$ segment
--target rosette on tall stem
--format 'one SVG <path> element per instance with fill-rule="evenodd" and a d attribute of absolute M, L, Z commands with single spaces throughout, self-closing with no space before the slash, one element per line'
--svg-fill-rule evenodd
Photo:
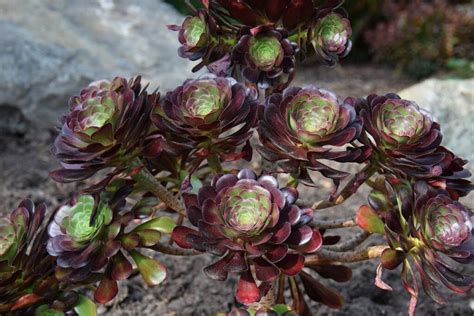
<path fill-rule="evenodd" d="M 336 170 L 322 163 L 319 159 L 325 159 L 343 162 L 349 162 L 353 161 L 360 162 L 366 159 L 370 152 L 369 148 L 344 148 L 359 136 L 362 130 L 362 121 L 356 114 L 354 107 L 346 102 L 340 103 L 338 99 L 333 93 L 326 90 L 314 88 L 305 88 L 291 87 L 281 94 L 272 94 L 267 98 L 263 116 L 259 122 L 258 131 L 263 146 L 259 148 L 264 158 L 270 161 L 277 161 L 283 169 L 296 174 L 302 173 L 302 180 L 310 183 L 309 177 L 305 176 L 306 169 L 319 171 L 325 176 L 337 180 L 347 176 L 347 173 Z M 342 149 L 338 151 L 334 150 L 335 146 Z"/>
<path fill-rule="evenodd" d="M 124 78 L 117 77 L 112 82 L 106 81 L 93 82 L 78 95 L 71 98 L 69 102 L 70 112 L 61 119 L 63 124 L 60 133 L 55 140 L 53 151 L 56 156 L 61 162 L 62 168 L 51 173 L 53 179 L 60 182 L 70 182 L 83 180 L 93 175 L 101 169 L 112 167 L 124 167 L 128 161 L 143 151 L 149 145 L 148 153 L 156 155 L 161 151 L 161 139 L 151 139 L 147 143 L 147 137 L 151 127 L 150 114 L 160 95 L 156 92 L 149 95 L 141 85 L 140 76 L 127 82 Z"/>
<path fill-rule="evenodd" d="M 175 227 L 172 235 L 173 239 L 180 247 L 190 248 L 220 256 L 219 260 L 205 268 L 204 272 L 212 279 L 225 280 L 230 272 L 240 274 L 236 295 L 238 301 L 244 304 L 258 302 L 265 294 L 280 274 L 291 276 L 298 274 L 304 266 L 305 258 L 302 254 L 315 252 L 323 244 L 319 231 L 307 225 L 312 220 L 313 212 L 310 208 L 299 208 L 295 203 L 298 197 L 297 189 L 291 188 L 278 189 L 277 179 L 269 175 L 258 176 L 251 170 L 243 169 L 237 175 L 229 174 L 216 176 L 210 186 L 202 187 L 197 195 L 185 195 L 185 201 L 188 218 L 197 230 L 182 226 Z M 257 287 L 256 279 L 261 284 Z"/>
<path fill-rule="evenodd" d="M 154 123 L 167 140 L 166 150 L 177 155 L 182 154 L 188 155 L 196 167 L 205 157 L 218 158 L 223 161 L 251 158 L 252 151 L 248 141 L 252 133 L 251 129 L 255 124 L 257 116 L 257 110 L 258 102 L 254 93 L 231 78 L 209 77 L 198 79 L 192 79 L 185 81 L 183 85 L 178 87 L 173 91 L 167 93 L 166 97 L 156 109 L 152 117 Z"/>
<path fill-rule="evenodd" d="M 364 126 L 367 133 L 362 135 L 359 139 L 365 144 L 372 147 L 375 153 L 372 157 L 373 161 L 379 164 L 381 168 L 393 173 L 398 173 L 433 182 L 433 184 L 447 189 L 454 194 L 463 196 L 473 189 L 473 185 L 466 180 L 471 174 L 462 167 L 468 162 L 457 157 L 447 149 L 441 146 L 442 136 L 439 124 L 434 121 L 429 113 L 421 108 L 414 102 L 402 99 L 397 94 L 388 94 L 384 96 L 371 95 L 365 99 L 356 100 L 352 99 L 350 103 L 355 105 L 364 121 Z"/>

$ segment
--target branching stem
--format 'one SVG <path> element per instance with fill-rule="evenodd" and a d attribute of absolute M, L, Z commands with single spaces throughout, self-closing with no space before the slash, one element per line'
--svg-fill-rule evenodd
<path fill-rule="evenodd" d="M 141 168 L 140 171 L 133 175 L 132 177 L 137 183 L 150 192 L 156 196 L 164 203 L 170 208 L 178 213 L 183 216 L 186 216 L 186 212 L 184 207 L 180 200 L 179 200 L 156 179 L 142 163 L 138 158 L 132 164 L 133 167 Z"/>
<path fill-rule="evenodd" d="M 359 251 L 345 252 L 337 252 L 329 250 L 323 249 L 318 250 L 315 254 L 310 256 L 306 257 L 305 265 L 309 266 L 314 265 L 318 265 L 327 263 L 332 262 L 339 262 L 343 263 L 358 262 L 368 260 L 379 257 L 382 253 L 389 246 L 383 245 L 379 245 L 375 246 L 372 246 L 365 249 Z"/>
<path fill-rule="evenodd" d="M 355 248 L 364 242 L 371 234 L 367 232 L 363 231 L 362 231 L 350 239 L 344 242 L 335 245 L 325 246 L 325 249 L 328 250 L 332 251 L 341 252 L 351 250 Z"/>
<path fill-rule="evenodd" d="M 324 220 L 313 220 L 312 224 L 315 228 L 324 229 L 331 229 L 338 228 L 353 227 L 357 226 L 357 224 L 354 218 L 342 218 L 344 219 Z"/>
<path fill-rule="evenodd" d="M 377 164 L 372 163 L 368 163 L 363 169 L 353 176 L 353 177 L 337 195 L 329 200 L 320 201 L 313 204 L 312 208 L 316 210 L 325 209 L 342 203 L 355 193 L 362 184 L 368 179 L 376 172 L 378 168 Z"/>

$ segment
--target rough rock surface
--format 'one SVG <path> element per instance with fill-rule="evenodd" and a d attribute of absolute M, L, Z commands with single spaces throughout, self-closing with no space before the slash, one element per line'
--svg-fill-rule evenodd
<path fill-rule="evenodd" d="M 89 82 L 99 79 L 113 78 L 118 75 L 127 77 L 142 74 L 145 80 L 150 82 L 153 89 L 159 85 L 162 89 L 170 89 L 190 75 L 191 64 L 176 55 L 178 44 L 176 34 L 166 29 L 167 24 L 179 23 L 182 17 L 169 5 L 157 0 L 142 0 L 138 3 L 124 0 L 87 0 L 79 1 L 57 0 L 33 0 L 17 1 L 1 0 L 0 5 L 0 102 L 0 133 L 20 134 L 24 132 L 26 122 L 22 114 L 30 121 L 50 126 L 57 122 L 58 115 L 66 110 L 68 98 Z"/>
<path fill-rule="evenodd" d="M 442 130 L 444 135 L 443 144 L 455 152 L 460 156 L 470 161 L 470 169 L 474 171 L 474 152 L 473 148 L 474 142 L 474 79 L 459 80 L 453 79 L 442 80 L 440 79 L 429 79 L 403 90 L 399 93 L 401 97 L 417 102 L 422 107 L 427 109 L 432 113 L 435 120 L 441 123 Z"/>

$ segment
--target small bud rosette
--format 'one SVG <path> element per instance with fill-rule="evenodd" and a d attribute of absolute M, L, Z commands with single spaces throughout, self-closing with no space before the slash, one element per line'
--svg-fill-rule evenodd
<path fill-rule="evenodd" d="M 367 98 L 356 101 L 352 99 L 351 103 L 355 105 L 364 121 L 364 126 L 367 133 L 362 135 L 360 140 L 368 146 L 372 146 L 374 152 L 373 161 L 391 173 L 406 175 L 416 178 L 434 182 L 433 184 L 445 188 L 462 196 L 466 195 L 473 187 L 467 179 L 471 174 L 462 167 L 468 162 L 457 157 L 447 149 L 441 146 L 442 136 L 439 124 L 433 121 L 430 114 L 421 108 L 414 102 L 402 99 L 397 94 L 388 94 L 384 96 L 371 95 Z"/>
<path fill-rule="evenodd" d="M 56 277 L 62 281 L 72 283 L 89 283 L 95 280 L 101 281 L 93 296 L 98 303 L 106 303 L 115 297 L 118 291 L 117 281 L 126 279 L 133 273 L 133 266 L 125 254 L 132 258 L 146 283 L 151 286 L 161 283 L 166 278 L 166 268 L 158 261 L 143 255 L 135 249 L 151 247 L 160 240 L 161 232 L 171 233 L 172 228 L 166 228 L 171 222 L 166 217 L 156 218 L 137 226 L 133 230 L 125 229 L 134 219 L 133 212 L 119 212 L 125 201 L 119 201 L 113 209 L 102 200 L 89 195 L 82 195 L 59 208 L 48 228 L 49 239 L 47 245 L 47 250 L 50 255 L 56 257 Z"/>
<path fill-rule="evenodd" d="M 260 300 L 280 273 L 290 276 L 296 275 L 303 269 L 305 258 L 303 254 L 315 252 L 323 243 L 319 231 L 308 226 L 314 212 L 308 208 L 302 209 L 295 204 L 298 195 L 296 190 L 292 188 L 279 189 L 277 180 L 268 174 L 258 177 L 253 171 L 245 169 L 236 174 L 228 174 L 217 176 L 213 179 L 212 185 L 201 188 L 197 195 L 185 195 L 185 202 L 189 220 L 198 230 L 182 226 L 175 227 L 172 236 L 174 241 L 182 248 L 193 248 L 199 251 L 212 253 L 221 257 L 218 261 L 205 268 L 204 272 L 212 279 L 225 280 L 230 272 L 240 274 L 236 295 L 238 301 L 244 304 L 250 304 Z M 261 283 L 257 286 L 255 279 Z"/>
<path fill-rule="evenodd" d="M 260 88 L 265 89 L 271 86 L 278 91 L 280 91 L 287 87 L 294 77 L 295 63 L 295 54 L 297 50 L 297 44 L 289 42 L 287 31 L 283 30 L 275 29 L 269 26 L 260 26 L 255 28 L 243 28 L 240 32 L 238 42 L 232 51 L 231 57 L 234 66 L 240 67 L 243 77 L 250 82 L 258 84 Z M 282 77 L 286 74 L 286 78 Z"/>
<path fill-rule="evenodd" d="M 71 98 L 69 102 L 70 108 L 70 113 L 62 118 L 62 128 L 54 143 L 54 153 L 61 162 L 62 169 L 51 172 L 51 176 L 55 181 L 64 182 L 70 182 L 84 180 L 104 168 L 124 166 L 126 161 L 136 156 L 143 148 L 151 126 L 150 114 L 159 97 L 158 93 L 148 94 L 140 85 L 140 76 L 127 82 L 125 79 L 117 77 L 112 82 L 106 81 L 93 82 L 78 95 Z"/>
<path fill-rule="evenodd" d="M 377 284 L 384 289 L 391 289 L 381 279 L 381 268 L 393 269 L 403 263 L 402 279 L 405 286 L 412 296 L 411 310 L 414 310 L 419 287 L 412 267 L 412 262 L 418 271 L 424 290 L 432 299 L 441 304 L 446 302 L 438 287 L 442 285 L 457 293 L 469 293 L 474 287 L 474 276 L 464 275 L 453 268 L 455 263 L 471 265 L 474 263 L 474 234 L 471 212 L 460 203 L 452 200 L 446 191 L 435 189 L 422 180 L 418 182 L 412 187 L 410 183 L 393 178 L 388 178 L 386 182 L 381 179 L 377 181 L 376 188 L 370 195 L 369 200 L 370 206 L 363 206 L 359 211 L 357 219 L 360 226 L 367 231 L 384 234 L 389 242 L 389 247 L 381 255 L 381 264 L 378 269 Z"/>
<path fill-rule="evenodd" d="M 283 168 L 289 172 L 302 174 L 301 179 L 311 184 L 311 179 L 306 174 L 305 168 L 319 171 L 325 176 L 336 180 L 345 177 L 347 173 L 336 170 L 322 163 L 320 159 L 334 160 L 340 162 L 350 162 L 355 161 L 360 162 L 366 159 L 370 152 L 369 148 L 344 147 L 357 138 L 362 130 L 362 120 L 356 116 L 356 112 L 353 106 L 345 102 L 341 104 L 333 93 L 326 90 L 314 88 L 298 88 L 294 87 L 288 89 L 282 94 L 272 94 L 267 98 L 263 116 L 259 122 L 258 131 L 262 145 L 259 149 L 264 158 L 270 161 L 278 161 Z M 342 149 L 337 151 L 333 148 L 338 147 Z"/>
<path fill-rule="evenodd" d="M 211 155 L 219 157 L 222 161 L 242 159 L 250 159 L 252 152 L 248 141 L 252 133 L 251 129 L 256 123 L 258 102 L 255 94 L 231 78 L 209 77 L 187 81 L 181 86 L 172 91 L 167 93 L 166 97 L 155 110 L 152 119 L 159 131 L 168 140 L 165 150 L 176 155 L 185 153 L 195 159 L 195 165 L 199 164 L 203 159 Z"/>
<path fill-rule="evenodd" d="M 346 11 L 340 7 L 344 1 L 341 1 L 332 7 L 322 8 L 319 10 L 313 26 L 310 28 L 309 35 L 310 41 L 318 56 L 328 65 L 332 66 L 341 58 L 346 57 L 349 53 L 352 47 L 352 43 L 350 39 L 352 32 L 351 25 Z"/>

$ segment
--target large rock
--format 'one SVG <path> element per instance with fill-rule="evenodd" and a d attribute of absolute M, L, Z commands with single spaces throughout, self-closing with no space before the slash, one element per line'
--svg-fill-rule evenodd
<path fill-rule="evenodd" d="M 432 113 L 435 120 L 439 122 L 444 136 L 443 140 L 443 144 L 460 156 L 470 161 L 468 168 L 474 171 L 474 79 L 463 80 L 451 79 L 446 80 L 434 79 L 429 79 L 420 83 L 403 90 L 399 93 L 401 97 L 417 102 L 422 107 L 428 109 Z"/>
<path fill-rule="evenodd" d="M 0 133 L 8 132 L 21 133 L 25 130 L 22 124 L 13 124 L 9 113 L 15 118 L 19 117 L 18 109 L 31 121 L 46 125 L 56 124 L 59 113 L 66 111 L 68 98 L 89 82 L 97 79 L 112 78 L 118 75 L 126 77 L 142 74 L 145 80 L 150 82 L 153 89 L 160 86 L 161 90 L 171 89 L 191 75 L 190 70 L 193 66 L 187 61 L 177 56 L 176 51 L 179 45 L 176 33 L 167 30 L 166 25 L 180 22 L 182 18 L 172 7 L 158 0 L 142 0 L 136 3 L 124 0 L 83 0 L 79 1 L 59 0 L 26 0 L 20 1 L 0 0 L 0 82 Z"/>

